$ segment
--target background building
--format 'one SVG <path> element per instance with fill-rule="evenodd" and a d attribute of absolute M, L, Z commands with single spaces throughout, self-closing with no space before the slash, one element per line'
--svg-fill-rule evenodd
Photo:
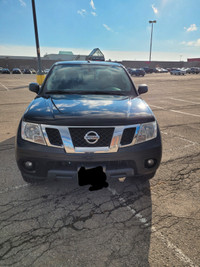
<path fill-rule="evenodd" d="M 42 69 L 49 69 L 54 63 L 59 61 L 88 60 L 98 60 L 100 61 L 105 60 L 104 54 L 102 52 L 99 48 L 94 48 L 89 55 L 85 55 L 75 54 L 71 51 L 61 51 L 57 54 L 45 54 L 41 59 Z M 191 67 L 200 67 L 200 58 L 188 58 L 187 61 L 150 61 L 152 62 L 146 61 L 133 61 L 129 60 L 117 61 L 125 66 L 125 67 L 136 68 L 148 67 L 153 68 L 159 67 L 160 68 L 179 68 L 186 67 L 184 68 Z M 9 68 L 11 71 L 13 68 L 28 69 L 32 68 L 36 70 L 38 69 L 37 57 L 12 56 L 0 56 L 0 67 L 5 68 Z"/>

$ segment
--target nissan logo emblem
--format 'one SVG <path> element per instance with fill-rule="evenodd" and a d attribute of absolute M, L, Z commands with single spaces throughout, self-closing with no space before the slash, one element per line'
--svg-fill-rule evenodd
<path fill-rule="evenodd" d="M 94 131 L 89 131 L 89 133 L 88 131 L 84 137 L 84 139 L 85 139 L 87 143 L 92 144 L 93 144 L 97 143 L 100 138 L 100 136 Z"/>

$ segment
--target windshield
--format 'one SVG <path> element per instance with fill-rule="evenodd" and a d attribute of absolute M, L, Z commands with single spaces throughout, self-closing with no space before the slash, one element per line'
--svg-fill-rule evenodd
<path fill-rule="evenodd" d="M 70 93 L 82 93 L 80 94 L 89 93 L 109 93 L 126 94 L 132 94 L 136 95 L 135 91 L 131 82 L 127 74 L 123 68 L 119 66 L 113 66 L 85 64 L 64 64 L 62 65 L 58 65 L 53 68 L 44 86 L 44 92 L 48 94 L 61 93 L 65 94 Z"/>

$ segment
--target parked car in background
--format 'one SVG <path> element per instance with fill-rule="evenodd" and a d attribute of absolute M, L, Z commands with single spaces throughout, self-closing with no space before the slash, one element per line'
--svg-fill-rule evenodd
<path fill-rule="evenodd" d="M 13 74 L 22 74 L 21 70 L 18 68 L 13 68 L 12 73 Z"/>
<path fill-rule="evenodd" d="M 154 72 L 153 68 L 145 67 L 143 67 L 143 68 L 146 74 L 147 73 L 153 73 Z"/>
<path fill-rule="evenodd" d="M 0 73 L 2 73 L 3 68 L 1 66 L 0 69 Z"/>
<path fill-rule="evenodd" d="M 163 68 L 155 68 L 154 71 L 156 73 L 168 73 L 168 70 Z"/>
<path fill-rule="evenodd" d="M 168 73 L 168 70 L 164 68 L 162 68 L 162 73 Z"/>
<path fill-rule="evenodd" d="M 24 69 L 23 72 L 23 74 L 32 74 L 31 70 L 29 69 Z"/>
<path fill-rule="evenodd" d="M 50 70 L 51 69 L 45 69 L 44 72 L 44 74 L 48 74 Z"/>
<path fill-rule="evenodd" d="M 36 70 L 32 68 L 30 70 L 32 74 L 36 74 Z"/>
<path fill-rule="evenodd" d="M 160 68 L 156 68 L 152 71 L 155 73 L 161 73 L 161 69 Z"/>
<path fill-rule="evenodd" d="M 190 67 L 192 68 L 188 68 L 186 71 L 186 73 L 191 74 L 196 74 L 200 73 L 200 68 L 196 67 Z"/>
<path fill-rule="evenodd" d="M 4 74 L 10 74 L 10 70 L 8 68 L 4 68 L 4 70 L 3 68 L 1 73 Z"/>
<path fill-rule="evenodd" d="M 146 74 L 144 70 L 140 68 L 141 69 L 131 68 L 129 71 L 130 75 L 133 76 L 144 76 Z"/>
<path fill-rule="evenodd" d="M 185 75 L 186 73 L 186 71 L 182 69 L 177 68 L 175 69 L 171 69 L 170 74 L 173 75 Z"/>

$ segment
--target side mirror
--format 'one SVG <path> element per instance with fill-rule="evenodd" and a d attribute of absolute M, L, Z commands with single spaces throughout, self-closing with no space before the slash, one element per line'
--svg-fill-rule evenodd
<path fill-rule="evenodd" d="M 142 84 L 138 86 L 138 94 L 140 95 L 148 92 L 148 86 L 146 84 Z"/>
<path fill-rule="evenodd" d="M 38 93 L 40 89 L 40 87 L 38 83 L 30 83 L 29 86 L 29 90 L 38 94 Z"/>

